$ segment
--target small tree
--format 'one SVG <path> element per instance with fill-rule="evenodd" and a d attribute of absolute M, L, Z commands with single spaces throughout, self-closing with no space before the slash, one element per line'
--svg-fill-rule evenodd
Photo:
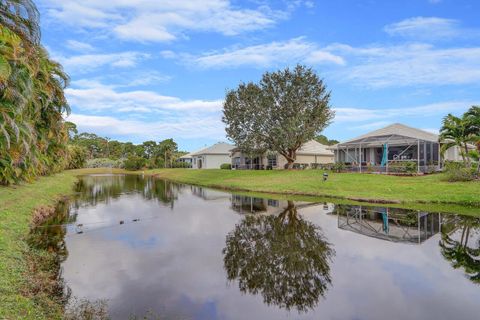
<path fill-rule="evenodd" d="M 288 168 L 292 168 L 299 148 L 306 142 L 314 138 L 329 124 L 334 115 L 329 104 L 330 95 L 323 82 L 312 69 L 298 64 L 293 70 L 288 68 L 284 70 L 271 73 L 265 73 L 259 83 L 240 84 L 238 88 L 227 92 L 224 104 L 224 112 L 223 121 L 226 125 L 227 136 L 246 154 L 262 153 L 268 150 L 277 152 L 286 158 L 288 164 Z"/>

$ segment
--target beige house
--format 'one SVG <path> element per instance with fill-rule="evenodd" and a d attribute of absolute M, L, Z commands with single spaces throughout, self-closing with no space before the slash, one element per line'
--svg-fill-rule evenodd
<path fill-rule="evenodd" d="M 277 153 L 266 154 L 250 157 L 237 148 L 231 149 L 231 157 L 232 169 L 254 169 L 258 170 L 265 169 L 283 169 L 287 164 L 287 160 L 281 155 Z M 334 151 L 328 150 L 326 146 L 314 140 L 306 142 L 297 152 L 297 155 L 295 165 L 310 166 L 317 164 L 326 164 L 334 162 Z"/>
<path fill-rule="evenodd" d="M 222 164 L 231 162 L 230 155 L 230 150 L 235 146 L 223 142 L 219 142 L 211 146 L 189 154 L 191 158 L 192 168 L 195 169 L 219 169 Z"/>

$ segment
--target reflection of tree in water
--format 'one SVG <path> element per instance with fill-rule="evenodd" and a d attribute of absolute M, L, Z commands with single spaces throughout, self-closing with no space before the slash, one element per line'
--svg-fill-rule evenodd
<path fill-rule="evenodd" d="M 32 228 L 27 239 L 30 246 L 34 248 L 44 250 L 50 252 L 55 252 L 57 261 L 59 263 L 64 262 L 68 254 L 65 242 L 66 226 L 64 225 L 69 219 L 68 208 L 69 210 L 69 205 L 67 201 L 60 201 L 56 206 L 54 212 L 46 220 L 42 222 L 40 226 L 36 226 Z M 43 210 L 49 210 L 48 208 Z"/>
<path fill-rule="evenodd" d="M 54 209 L 47 207 L 42 207 L 38 210 L 43 211 L 37 214 L 45 215 L 45 219 L 33 226 L 27 238 L 28 243 L 30 248 L 34 250 L 32 254 L 28 260 L 30 269 L 37 274 L 34 280 L 29 282 L 29 290 L 39 295 L 44 294 L 57 300 L 61 303 L 65 303 L 68 298 L 70 293 L 60 278 L 61 274 L 60 264 L 65 261 L 68 256 L 68 252 L 65 241 L 66 229 L 65 223 L 69 221 L 69 203 L 66 201 L 60 201 Z"/>
<path fill-rule="evenodd" d="M 320 231 L 318 227 L 300 217 L 293 202 L 289 200 L 287 208 L 277 216 L 269 215 L 249 215 L 244 218 L 227 237 L 226 246 L 223 250 L 224 258 L 224 265 L 229 280 L 238 280 L 240 290 L 245 293 L 262 294 L 265 303 L 272 304 L 288 310 L 294 308 L 301 312 L 315 307 L 320 297 L 324 295 L 331 280 L 329 263 L 335 253 Z"/>
<path fill-rule="evenodd" d="M 173 206 L 174 202 L 177 198 L 177 192 L 179 187 L 177 185 L 167 181 L 154 178 L 144 177 L 140 175 L 113 175 L 109 176 L 86 176 L 81 178 L 77 184 L 75 191 L 78 192 L 77 203 L 95 205 L 100 202 L 107 202 L 112 199 L 116 199 L 125 194 L 133 193 L 140 194 L 147 200 L 158 200 L 159 202 Z"/>
<path fill-rule="evenodd" d="M 441 248 L 442 255 L 449 261 L 455 269 L 459 268 L 463 269 L 467 277 L 472 281 L 480 284 L 480 239 L 477 234 L 480 232 L 480 218 L 477 218 L 465 216 L 456 216 L 456 217 L 445 223 L 442 228 L 442 237 L 439 244 Z"/>

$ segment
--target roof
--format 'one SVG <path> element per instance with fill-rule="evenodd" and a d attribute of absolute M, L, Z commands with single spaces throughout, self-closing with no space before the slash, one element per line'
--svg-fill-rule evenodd
<path fill-rule="evenodd" d="M 192 158 L 192 153 L 189 153 L 184 155 L 180 157 L 178 158 L 180 159 L 188 159 Z"/>
<path fill-rule="evenodd" d="M 326 155 L 333 156 L 333 152 L 332 151 L 327 149 L 328 146 L 322 144 L 314 140 L 310 140 L 301 146 L 301 147 L 297 152 L 297 154 L 302 155 L 302 154 L 315 155 Z"/>
<path fill-rule="evenodd" d="M 380 129 L 372 131 L 363 135 L 357 137 L 338 144 L 330 147 L 330 149 L 334 149 L 338 146 L 358 141 L 365 140 L 369 138 L 383 137 L 394 136 L 392 135 L 404 137 L 411 139 L 427 141 L 434 142 L 438 142 L 439 138 L 438 134 L 431 133 L 426 131 L 411 127 L 399 123 L 395 123 Z"/>
<path fill-rule="evenodd" d="M 190 156 L 194 156 L 212 154 L 219 154 L 230 155 L 230 150 L 235 146 L 223 142 L 219 142 L 211 146 L 192 153 L 191 152 Z"/>

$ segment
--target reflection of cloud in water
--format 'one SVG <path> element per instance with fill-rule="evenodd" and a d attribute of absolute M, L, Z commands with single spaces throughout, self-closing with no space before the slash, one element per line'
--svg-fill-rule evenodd
<path fill-rule="evenodd" d="M 108 299 L 114 318 L 127 319 L 130 313 L 144 314 L 146 310 L 153 309 L 166 318 L 180 316 L 185 318 L 206 319 L 379 319 L 399 318 L 404 319 L 475 319 L 479 314 L 480 288 L 465 278 L 463 270 L 454 270 L 442 256 L 438 245 L 440 233 L 415 246 L 385 241 L 337 229 L 337 215 L 326 215 L 322 205 L 300 209 L 299 214 L 306 220 L 320 227 L 329 243 L 333 244 L 336 255 L 330 266 L 332 285 L 325 297 L 312 312 L 300 314 L 265 305 L 261 296 L 240 293 L 237 283 L 228 283 L 223 267 L 222 250 L 225 246 L 225 238 L 245 216 L 234 213 L 230 197 L 209 201 L 192 194 L 188 188 L 178 190 L 173 208 L 158 201 L 146 201 L 142 194 L 123 195 L 106 205 L 101 201 L 94 207 L 78 208 L 78 221 L 88 222 L 108 218 L 116 227 L 66 237 L 69 256 L 64 265 L 64 275 L 75 295 L 96 299 Z M 158 218 L 117 226 L 118 220 L 153 216 Z"/>

